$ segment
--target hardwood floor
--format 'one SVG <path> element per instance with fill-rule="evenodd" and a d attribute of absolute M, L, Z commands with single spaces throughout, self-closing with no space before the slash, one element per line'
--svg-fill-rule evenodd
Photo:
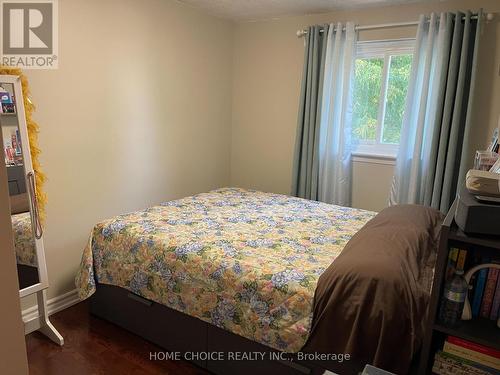
<path fill-rule="evenodd" d="M 51 316 L 51 320 L 65 339 L 65 344 L 62 348 L 56 345 L 42 335 L 36 332 L 26 336 L 26 342 L 30 374 L 34 375 L 85 374 L 138 374 L 173 374 L 200 375 L 208 373 L 188 362 L 182 361 L 149 361 L 149 353 L 164 350 L 117 326 L 90 315 L 88 311 L 88 306 L 86 302 L 82 302 L 74 306 Z"/>

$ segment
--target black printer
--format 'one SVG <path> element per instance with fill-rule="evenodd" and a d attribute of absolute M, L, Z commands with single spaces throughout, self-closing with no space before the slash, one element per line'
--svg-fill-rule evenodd
<path fill-rule="evenodd" d="M 464 185 L 460 190 L 457 199 L 457 205 L 455 215 L 455 222 L 462 231 L 468 234 L 496 235 L 500 236 L 500 202 L 496 203 L 476 198 L 476 196 L 470 193 Z"/>

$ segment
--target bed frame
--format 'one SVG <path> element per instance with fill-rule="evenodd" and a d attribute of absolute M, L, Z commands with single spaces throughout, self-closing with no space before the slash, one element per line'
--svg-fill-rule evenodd
<path fill-rule="evenodd" d="M 138 335 L 168 351 L 180 352 L 184 359 L 190 360 L 198 366 L 218 375 L 233 374 L 243 375 L 248 374 L 323 374 L 326 369 L 341 374 L 356 374 L 360 372 L 364 365 L 353 360 L 345 361 L 341 363 L 335 361 L 307 362 L 298 360 L 294 355 L 287 356 L 283 353 L 225 330 L 203 321 L 141 297 L 119 287 L 101 284 L 97 284 L 95 293 L 90 300 L 90 312 L 98 317 L 102 318 Z M 227 353 L 233 352 L 256 352 L 265 353 L 266 360 L 240 361 L 225 360 L 195 359 L 188 357 L 193 352 L 223 352 L 228 359 Z"/>

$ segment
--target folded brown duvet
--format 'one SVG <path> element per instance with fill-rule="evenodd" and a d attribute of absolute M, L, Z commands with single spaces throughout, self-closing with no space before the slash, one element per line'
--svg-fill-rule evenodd
<path fill-rule="evenodd" d="M 340 255 L 321 276 L 315 293 L 313 323 L 309 338 L 302 351 L 328 353 L 349 353 L 352 359 L 358 362 L 371 364 L 399 374 L 407 373 L 413 356 L 420 347 L 424 330 L 442 219 L 442 214 L 434 209 L 413 205 L 400 205 L 385 209 L 363 227 L 348 243 Z"/>

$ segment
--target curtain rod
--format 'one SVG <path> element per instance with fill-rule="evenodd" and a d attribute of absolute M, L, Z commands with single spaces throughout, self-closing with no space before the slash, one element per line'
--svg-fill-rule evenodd
<path fill-rule="evenodd" d="M 419 24 L 419 21 L 412 21 L 408 22 L 390 23 L 371 25 L 361 26 L 359 25 L 355 26 L 355 30 L 368 30 L 388 28 L 404 27 L 411 26 L 415 26 Z M 296 34 L 298 38 L 304 37 L 308 33 L 306 29 L 297 30 Z M 485 16 L 486 20 L 489 21 L 493 20 L 495 14 L 491 13 L 487 13 Z M 478 14 L 471 16 L 471 19 L 478 19 Z M 325 30 L 320 29 L 321 34 Z"/>

